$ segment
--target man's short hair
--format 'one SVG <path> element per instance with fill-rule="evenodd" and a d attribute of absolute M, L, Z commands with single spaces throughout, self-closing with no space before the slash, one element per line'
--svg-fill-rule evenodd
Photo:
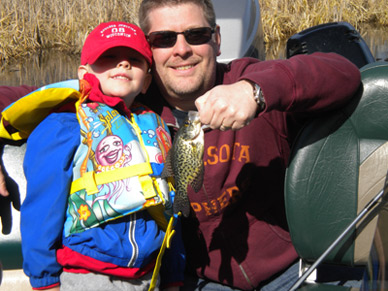
<path fill-rule="evenodd" d="M 162 7 L 167 6 L 177 6 L 183 4 L 191 3 L 197 5 L 202 8 L 205 18 L 211 27 L 215 29 L 216 23 L 216 18 L 214 8 L 211 0 L 143 0 L 140 6 L 138 15 L 139 19 L 139 24 L 144 33 L 148 34 L 150 29 L 150 25 L 148 15 L 153 9 Z"/>

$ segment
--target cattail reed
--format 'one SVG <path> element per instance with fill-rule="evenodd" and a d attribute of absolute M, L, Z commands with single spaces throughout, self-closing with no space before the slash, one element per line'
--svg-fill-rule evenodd
<path fill-rule="evenodd" d="M 5 64 L 8 60 L 27 56 L 46 49 L 54 49 L 67 54 L 79 54 L 86 35 L 99 23 L 112 20 L 133 22 L 137 23 L 137 11 L 141 0 L 113 0 L 109 1 L 97 0 L 55 0 L 51 1 L 41 0 L 0 0 L 0 64 Z M 347 0 L 343 1 L 329 0 L 260 0 L 262 19 L 264 34 L 266 44 L 284 39 L 308 27 L 324 23 L 336 21 L 346 21 L 350 23 L 357 29 L 364 23 L 371 23 L 378 25 L 388 26 L 388 7 L 385 0 Z"/>

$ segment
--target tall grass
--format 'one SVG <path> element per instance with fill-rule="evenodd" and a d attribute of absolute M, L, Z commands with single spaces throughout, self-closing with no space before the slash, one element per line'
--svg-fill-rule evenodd
<path fill-rule="evenodd" d="M 379 26 L 388 26 L 388 9 L 387 0 L 344 0 L 340 1 L 336 0 L 259 0 L 261 8 L 262 17 L 265 40 L 268 44 L 272 41 L 285 39 L 294 34 L 302 30 L 312 26 L 324 23 L 340 21 L 346 21 L 350 23 L 358 29 L 360 25 L 367 23 L 372 23 Z"/>
<path fill-rule="evenodd" d="M 33 54 L 42 49 L 49 49 L 53 48 L 70 54 L 79 53 L 86 35 L 100 22 L 112 20 L 119 20 L 137 23 L 137 11 L 141 0 L 54 0 L 50 1 L 44 0 L 1 0 L 0 5 L 0 63 L 11 59 Z M 347 21 L 356 27 L 361 24 L 370 22 L 388 26 L 388 7 L 385 0 L 346 0 L 342 1 L 332 0 L 260 0 L 265 41 L 269 43 L 275 40 L 284 39 L 297 32 L 314 25 L 338 20 Z"/>
<path fill-rule="evenodd" d="M 55 48 L 68 53 L 78 53 L 80 50 L 87 34 L 99 23 L 105 21 L 113 20 L 133 22 L 137 20 L 137 14 L 138 6 L 141 0 L 54 0 L 50 1 L 44 0 L 1 0 L 0 5 L 0 61 L 23 56 L 34 53 L 41 49 Z"/>

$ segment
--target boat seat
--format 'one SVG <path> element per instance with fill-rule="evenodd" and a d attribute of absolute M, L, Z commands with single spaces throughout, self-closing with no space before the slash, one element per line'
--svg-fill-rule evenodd
<path fill-rule="evenodd" d="M 383 187 L 388 168 L 388 62 L 374 62 L 361 68 L 362 86 L 352 101 L 345 107 L 329 115 L 312 120 L 301 132 L 296 142 L 293 146 L 285 182 L 285 199 L 286 213 L 292 241 L 304 267 L 302 272 L 322 255 L 356 217 L 369 201 L 377 195 Z M 340 265 L 352 267 L 365 266 L 368 259 L 377 222 L 377 215 L 373 215 L 365 222 L 358 225 L 324 260 L 325 264 Z"/>
<path fill-rule="evenodd" d="M 388 288 L 388 222 L 388 206 L 386 203 L 380 211 L 378 220 L 377 227 L 374 237 L 373 244 L 370 252 L 370 256 L 361 288 L 361 290 L 387 290 Z"/>
<path fill-rule="evenodd" d="M 286 51 L 287 59 L 298 54 L 310 54 L 316 52 L 335 52 L 345 57 L 355 64 L 359 69 L 370 63 L 376 62 L 368 46 L 357 30 L 348 22 L 333 22 L 331 23 L 325 23 L 308 28 L 292 36 L 287 40 Z"/>

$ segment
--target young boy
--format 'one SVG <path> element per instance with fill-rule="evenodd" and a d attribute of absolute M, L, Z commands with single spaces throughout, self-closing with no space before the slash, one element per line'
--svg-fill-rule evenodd
<path fill-rule="evenodd" d="M 171 215 L 170 185 L 160 177 L 166 152 L 172 144 L 166 124 L 155 114 L 140 104 L 133 104 L 135 96 L 146 91 L 151 81 L 150 68 L 152 61 L 151 51 L 143 33 L 137 26 L 123 22 L 109 22 L 98 25 L 86 39 L 81 55 L 81 65 L 78 70 L 80 90 L 68 94 L 64 88 L 46 88 L 26 96 L 38 104 L 37 108 L 50 108 L 50 114 L 36 125 L 28 137 L 24 166 L 27 183 L 27 194 L 21 209 L 21 228 L 24 272 L 29 276 L 33 289 L 40 289 L 69 290 L 144 290 L 154 287 L 159 263 L 158 254 L 163 255 L 165 232 L 167 241 L 171 240 L 171 223 L 167 226 L 167 221 Z M 179 235 L 174 235 L 172 242 L 173 246 L 164 254 L 161 276 L 162 285 L 175 290 L 183 279 L 184 256 Z M 58 99 L 60 95 L 67 95 L 57 106 L 48 105 L 45 98 Z"/>

